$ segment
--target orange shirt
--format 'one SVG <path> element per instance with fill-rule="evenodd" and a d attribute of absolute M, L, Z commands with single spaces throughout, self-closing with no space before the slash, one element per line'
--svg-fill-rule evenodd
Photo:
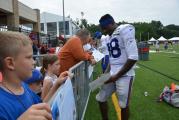
<path fill-rule="evenodd" d="M 81 38 L 79 38 L 75 36 L 75 37 L 70 38 L 61 49 L 58 56 L 59 57 L 60 67 L 60 71 L 59 69 L 60 73 L 61 73 L 65 71 L 69 70 L 69 68 L 70 68 L 79 62 L 85 60 L 90 60 L 91 56 L 90 54 L 84 51 L 81 40 L 79 39 Z"/>

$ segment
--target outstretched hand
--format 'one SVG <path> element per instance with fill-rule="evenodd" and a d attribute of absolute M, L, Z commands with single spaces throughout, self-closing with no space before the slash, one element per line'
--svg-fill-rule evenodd
<path fill-rule="evenodd" d="M 64 71 L 66 72 L 62 72 L 58 78 L 56 82 L 61 85 L 61 84 L 65 82 L 68 76 L 68 71 Z"/>
<path fill-rule="evenodd" d="M 73 73 L 71 73 L 67 71 L 63 72 L 62 72 L 59 77 L 58 76 L 57 82 L 60 84 L 64 83 L 67 79 L 68 77 L 72 78 L 73 77 Z"/>

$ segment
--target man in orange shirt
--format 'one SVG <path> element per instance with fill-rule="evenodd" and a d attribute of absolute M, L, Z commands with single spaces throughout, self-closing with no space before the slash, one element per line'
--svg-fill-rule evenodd
<path fill-rule="evenodd" d="M 88 60 L 89 61 L 93 64 L 95 64 L 95 61 L 93 56 L 87 52 L 84 51 L 83 46 L 84 45 L 88 43 L 89 43 L 90 39 L 90 32 L 88 30 L 84 29 L 80 30 L 76 33 L 76 35 L 69 39 L 66 43 L 61 49 L 58 55 L 59 57 L 60 67 L 60 71 L 59 69 L 60 73 L 61 73 L 65 71 L 69 70 L 69 67 L 70 68 L 79 62 L 84 60 Z"/>

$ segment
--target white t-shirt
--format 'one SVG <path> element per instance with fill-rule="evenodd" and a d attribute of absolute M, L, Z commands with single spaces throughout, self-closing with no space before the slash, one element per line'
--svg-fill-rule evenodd
<path fill-rule="evenodd" d="M 51 80 L 53 84 L 55 83 L 58 77 L 55 75 L 50 76 L 46 74 L 44 80 L 47 79 L 47 80 Z"/>
<path fill-rule="evenodd" d="M 55 53 L 58 54 L 60 52 L 61 48 L 62 47 L 56 47 Z"/>
<path fill-rule="evenodd" d="M 125 25 L 119 25 L 121 26 L 117 27 L 113 33 L 109 38 L 107 45 L 110 57 L 110 61 L 111 71 L 110 71 L 112 75 L 116 74 L 123 66 L 126 62 L 128 58 L 129 59 L 138 60 L 138 51 L 135 38 L 135 29 L 132 25 L 128 24 L 123 24 Z M 134 69 L 132 68 L 124 75 L 129 76 L 134 76 L 135 74 Z"/>

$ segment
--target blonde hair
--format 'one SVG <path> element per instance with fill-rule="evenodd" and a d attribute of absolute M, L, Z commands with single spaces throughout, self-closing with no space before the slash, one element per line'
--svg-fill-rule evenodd
<path fill-rule="evenodd" d="M 45 55 L 43 59 L 43 64 L 41 69 L 41 73 L 42 73 L 44 77 L 46 72 L 46 71 L 48 68 L 49 63 L 51 65 L 57 61 L 58 60 L 58 56 L 56 55 L 48 54 L 50 55 Z"/>
<path fill-rule="evenodd" d="M 0 70 L 1 72 L 4 68 L 3 69 L 4 59 L 7 57 L 13 57 L 15 58 L 19 53 L 22 47 L 26 46 L 30 44 L 32 44 L 30 38 L 23 34 L 18 32 L 13 32 L 7 31 L 5 32 L 0 32 Z"/>

